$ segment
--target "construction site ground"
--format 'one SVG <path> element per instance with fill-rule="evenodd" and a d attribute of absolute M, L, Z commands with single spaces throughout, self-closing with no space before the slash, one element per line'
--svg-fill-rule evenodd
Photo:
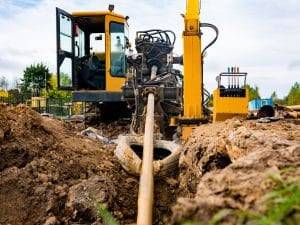
<path fill-rule="evenodd" d="M 106 207 L 120 224 L 134 224 L 136 220 L 138 187 L 139 178 L 125 172 L 113 154 L 117 144 L 103 144 L 96 140 L 81 135 L 80 132 L 87 127 L 83 122 L 62 121 L 51 118 L 43 117 L 31 109 L 21 105 L 13 108 L 0 104 L 0 225 L 23 225 L 42 224 L 46 225 L 65 224 L 105 224 L 95 206 Z M 190 138 L 184 143 L 179 162 L 179 168 L 172 177 L 155 179 L 154 224 L 182 224 L 186 220 L 206 223 L 221 210 L 227 209 L 263 213 L 267 207 L 263 197 L 276 186 L 275 178 L 300 183 L 300 120 L 284 120 L 268 123 L 259 123 L 255 120 L 245 121 L 235 118 L 221 123 L 202 125 L 195 129 Z M 129 122 L 120 121 L 109 124 L 101 124 L 96 127 L 108 139 L 116 139 L 119 134 L 129 133 Z M 225 224 L 237 224 L 237 219 L 234 214 L 228 213 L 219 220 Z"/>

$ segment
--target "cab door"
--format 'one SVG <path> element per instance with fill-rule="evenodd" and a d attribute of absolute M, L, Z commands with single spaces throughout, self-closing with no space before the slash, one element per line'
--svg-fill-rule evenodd
<path fill-rule="evenodd" d="M 112 15 L 106 15 L 106 32 L 107 36 L 106 41 L 106 69 L 107 67 L 106 76 L 106 88 L 107 92 L 114 92 L 121 93 L 121 88 L 125 82 L 125 51 L 125 19 L 123 18 Z"/>
<path fill-rule="evenodd" d="M 57 66 L 58 88 L 61 90 L 73 90 L 75 85 L 74 74 L 74 63 L 75 55 L 74 50 L 75 52 L 74 45 L 74 20 L 72 16 L 68 13 L 56 7 L 56 25 L 57 31 L 56 29 L 57 41 Z"/>

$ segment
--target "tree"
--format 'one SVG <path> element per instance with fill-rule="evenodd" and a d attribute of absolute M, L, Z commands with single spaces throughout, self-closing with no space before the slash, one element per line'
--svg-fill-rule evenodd
<path fill-rule="evenodd" d="M 296 82 L 291 88 L 287 97 L 287 105 L 296 105 L 300 104 L 300 83 Z"/>
<path fill-rule="evenodd" d="M 47 90 L 52 87 L 50 83 L 51 75 L 47 66 L 42 63 L 35 64 L 33 64 L 28 67 L 26 67 L 23 73 L 23 79 L 20 80 L 22 81 L 21 86 L 22 92 L 27 93 L 31 92 L 32 90 L 35 94 L 39 94 L 41 89 L 44 88 Z"/>
<path fill-rule="evenodd" d="M 274 90 L 270 97 L 272 98 L 273 104 L 282 105 L 286 105 L 287 101 L 287 98 L 286 97 L 282 99 L 278 98 L 277 94 Z"/>
<path fill-rule="evenodd" d="M 67 87 L 72 86 L 72 81 L 68 75 L 64 73 L 61 73 L 60 76 L 60 82 L 61 86 Z"/>
<path fill-rule="evenodd" d="M 2 76 L 1 78 L 0 76 L 0 90 L 5 91 L 8 89 L 9 84 L 6 78 L 7 77 Z"/>
<path fill-rule="evenodd" d="M 13 89 L 8 90 L 8 95 L 12 101 L 15 101 L 20 98 L 21 99 L 22 97 L 21 92 L 20 94 L 19 89 L 15 88 Z M 24 96 L 23 97 L 24 99 Z"/>
<path fill-rule="evenodd" d="M 271 95 L 272 100 L 274 101 L 278 99 L 277 93 L 274 91 L 273 92 Z"/>
<path fill-rule="evenodd" d="M 51 87 L 52 88 L 48 89 L 47 96 L 51 98 L 71 98 L 71 91 L 62 91 L 58 90 L 58 81 L 57 76 L 53 74 L 54 75 L 51 75 L 50 83 Z M 44 89 L 43 91 L 45 91 Z"/>
<path fill-rule="evenodd" d="M 251 86 L 247 84 L 247 85 L 244 86 L 249 89 L 249 101 L 251 101 L 255 99 L 261 99 L 259 92 L 259 88 L 255 85 L 256 86 L 252 87 Z"/>
<path fill-rule="evenodd" d="M 21 86 L 21 79 L 17 77 L 14 77 L 13 80 L 12 84 L 10 89 L 19 89 Z"/>

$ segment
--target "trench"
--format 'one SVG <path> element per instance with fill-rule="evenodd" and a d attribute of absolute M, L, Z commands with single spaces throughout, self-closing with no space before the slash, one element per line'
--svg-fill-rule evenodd
<path fill-rule="evenodd" d="M 171 155 L 171 151 L 167 149 L 158 147 L 154 147 L 154 151 L 153 154 L 154 160 L 160 160 L 164 159 L 170 155 Z M 132 144 L 130 146 L 135 153 L 141 160 L 143 156 L 143 147 L 142 145 Z"/>

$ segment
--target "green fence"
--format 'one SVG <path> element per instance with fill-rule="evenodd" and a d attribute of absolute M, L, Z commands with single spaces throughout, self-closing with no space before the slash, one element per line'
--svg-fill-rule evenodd
<path fill-rule="evenodd" d="M 10 105 L 15 106 L 19 104 L 26 104 L 27 101 L 31 99 L 31 94 L 20 94 L 16 95 L 7 97 L 0 97 L 0 103 L 4 103 Z"/>
<path fill-rule="evenodd" d="M 41 97 L 37 99 L 33 98 L 29 95 L 18 95 L 20 96 L 6 97 L 0 97 L 0 103 L 3 103 L 8 105 L 15 106 L 19 104 L 23 104 L 26 105 L 31 108 L 40 113 L 45 113 L 50 114 L 56 117 L 62 118 L 66 118 L 71 116 L 73 114 L 83 114 L 85 110 L 85 104 L 83 103 L 72 103 L 71 99 L 69 98 L 45 98 L 47 99 Z"/>

